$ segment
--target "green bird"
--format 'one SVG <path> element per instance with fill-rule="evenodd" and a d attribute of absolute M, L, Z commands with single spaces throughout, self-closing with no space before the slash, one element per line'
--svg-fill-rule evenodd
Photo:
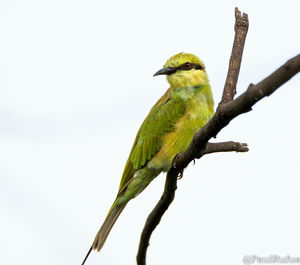
<path fill-rule="evenodd" d="M 151 109 L 148 115 L 142 124 L 137 134 L 126 164 L 124 169 L 116 199 L 112 205 L 105 220 L 95 238 L 89 253 L 92 249 L 100 251 L 104 244 L 115 222 L 129 201 L 138 195 L 147 187 L 150 182 L 162 172 L 166 172 L 171 168 L 174 157 L 178 154 L 185 151 L 192 139 L 195 132 L 202 128 L 214 114 L 214 103 L 210 86 L 204 64 L 195 55 L 186 53 L 180 53 L 171 57 L 166 63 L 163 68 L 153 75 L 166 75 L 170 87 Z"/>

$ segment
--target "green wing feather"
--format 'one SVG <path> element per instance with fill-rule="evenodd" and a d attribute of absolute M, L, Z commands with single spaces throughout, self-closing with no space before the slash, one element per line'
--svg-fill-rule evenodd
<path fill-rule="evenodd" d="M 171 93 L 171 88 L 158 101 L 153 107 L 141 126 L 138 132 L 124 170 L 120 184 L 119 193 L 126 187 L 136 171 L 142 168 L 160 149 L 163 143 L 164 137 L 167 133 L 172 132 L 177 121 L 184 115 L 186 108 L 186 102 L 175 94 Z"/>

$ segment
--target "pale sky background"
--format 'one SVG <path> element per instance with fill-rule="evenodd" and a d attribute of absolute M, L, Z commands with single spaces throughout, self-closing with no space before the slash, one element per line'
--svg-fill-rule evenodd
<path fill-rule="evenodd" d="M 235 5 L 249 14 L 250 23 L 238 85 L 238 93 L 242 93 L 250 83 L 258 82 L 300 51 L 300 1 L 204 1 L 198 0 L 174 1 L 40 1 L 0 0 L 0 208 L 0 248 L 1 264 L 73 265 L 81 263 L 116 194 L 122 171 L 138 128 L 152 106 L 168 87 L 165 77 L 151 77 L 173 54 L 184 51 L 196 54 L 204 61 L 210 78 L 216 103 L 220 100 L 232 46 Z M 175 200 L 151 238 L 147 261 L 149 265 L 169 264 L 176 265 L 189 264 L 224 265 L 241 264 L 244 254 L 266 256 L 273 254 L 299 256 L 300 220 L 299 118 L 300 74 L 282 87 L 270 97 L 259 102 L 250 113 L 238 117 L 218 135 L 217 141 L 234 140 L 248 143 L 251 152 L 244 154 L 217 154 L 204 157 L 186 170 L 184 177 L 179 182 Z M 129 203 L 113 229 L 101 253 L 92 252 L 86 265 L 134 264 L 141 230 L 147 217 L 162 193 L 165 178 L 162 174 L 138 197 Z"/>

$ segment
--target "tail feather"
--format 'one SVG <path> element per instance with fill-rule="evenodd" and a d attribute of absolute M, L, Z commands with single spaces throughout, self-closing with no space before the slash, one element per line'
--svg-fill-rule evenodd
<path fill-rule="evenodd" d="M 97 234 L 91 247 L 85 257 L 82 263 L 82 265 L 84 265 L 88 257 L 92 250 L 95 250 L 100 251 L 104 244 L 111 230 L 117 219 L 125 207 L 126 203 L 122 205 L 121 206 L 116 204 L 117 200 L 116 198 L 116 200 L 113 204 L 105 220 Z"/>
<path fill-rule="evenodd" d="M 115 204 L 117 203 L 114 203 L 109 212 L 105 220 L 97 234 L 92 245 L 92 249 L 99 251 L 100 251 L 104 244 L 111 230 L 117 219 L 125 207 L 127 205 L 125 204 L 121 206 Z"/>

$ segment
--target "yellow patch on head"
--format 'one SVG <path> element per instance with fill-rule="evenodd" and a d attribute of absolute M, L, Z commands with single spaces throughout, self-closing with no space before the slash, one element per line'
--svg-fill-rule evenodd
<path fill-rule="evenodd" d="M 174 68 L 179 66 L 183 64 L 188 62 L 191 63 L 200 64 L 204 69 L 204 65 L 202 61 L 196 56 L 192 54 L 182 52 L 175 55 L 168 59 L 164 66 L 165 67 L 170 67 Z"/>
<path fill-rule="evenodd" d="M 164 67 L 176 68 L 186 63 L 196 64 L 200 64 L 203 69 L 178 70 L 173 74 L 167 76 L 167 80 L 174 89 L 185 87 L 195 87 L 203 85 L 207 85 L 209 83 L 204 64 L 198 57 L 192 54 L 186 53 L 180 53 L 175 55 L 168 59 Z"/>

